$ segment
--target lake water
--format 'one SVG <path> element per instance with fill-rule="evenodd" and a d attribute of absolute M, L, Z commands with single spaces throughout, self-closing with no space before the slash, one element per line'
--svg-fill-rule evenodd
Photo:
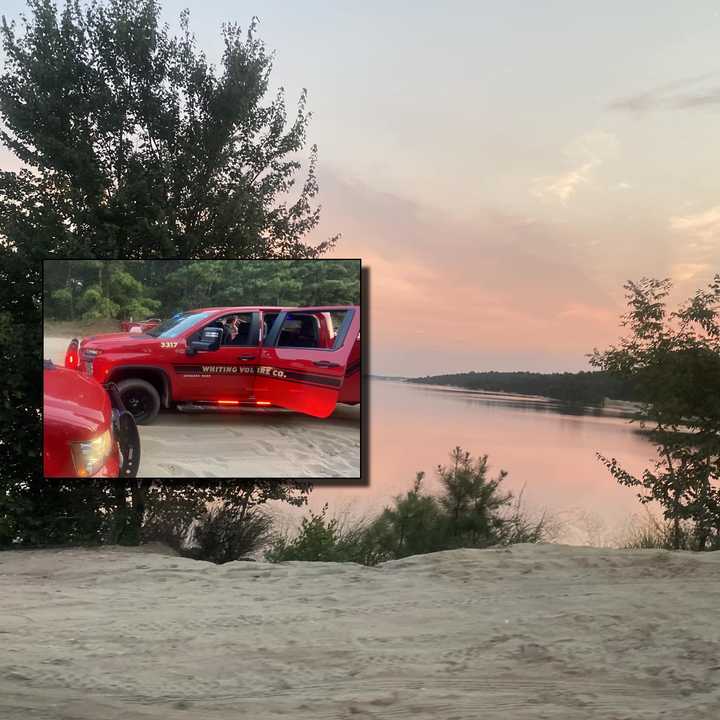
<path fill-rule="evenodd" d="M 642 516 L 644 511 L 633 489 L 618 485 L 594 453 L 617 458 L 626 469 L 637 474 L 651 465 L 654 447 L 623 418 L 591 410 L 577 415 L 553 401 L 530 397 L 464 391 L 460 389 L 370 379 L 369 383 L 370 404 L 369 457 L 370 474 L 368 487 L 316 487 L 311 494 L 310 507 L 318 511 L 327 501 L 331 513 L 360 516 L 373 513 L 411 487 L 417 471 L 425 470 L 427 490 L 438 488 L 434 470 L 439 463 L 447 463 L 450 450 L 458 445 L 476 455 L 488 454 L 492 478 L 500 468 L 509 472 L 503 487 L 517 494 L 523 492 L 523 505 L 531 514 L 546 511 L 563 524 L 558 541 L 581 544 L 615 544 L 634 513 Z"/>

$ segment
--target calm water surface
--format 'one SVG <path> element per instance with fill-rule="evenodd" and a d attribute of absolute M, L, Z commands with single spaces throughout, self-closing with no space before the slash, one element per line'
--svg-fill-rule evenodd
<path fill-rule="evenodd" d="M 650 465 L 655 450 L 624 418 L 600 414 L 598 410 L 576 415 L 556 402 L 538 398 L 464 391 L 459 389 L 376 380 L 370 380 L 370 485 L 364 488 L 315 487 L 309 506 L 318 511 L 327 501 L 331 513 L 361 515 L 372 513 L 411 487 L 417 471 L 425 471 L 428 491 L 438 487 L 435 470 L 438 463 L 447 463 L 450 450 L 458 444 L 475 455 L 488 454 L 492 477 L 500 468 L 509 472 L 504 486 L 515 493 L 523 492 L 523 504 L 529 512 L 547 511 L 563 523 L 559 541 L 578 543 L 614 543 L 632 516 L 644 513 L 633 489 L 620 486 L 596 457 L 595 452 L 619 459 L 626 469 L 638 473 Z"/>

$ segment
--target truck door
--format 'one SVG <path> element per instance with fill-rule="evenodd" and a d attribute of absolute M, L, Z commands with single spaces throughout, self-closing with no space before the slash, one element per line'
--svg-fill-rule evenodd
<path fill-rule="evenodd" d="M 345 377 L 342 389 L 337 402 L 354 405 L 359 404 L 361 400 L 361 351 L 360 336 L 358 336 L 354 343 L 353 348 L 348 359 Z"/>
<path fill-rule="evenodd" d="M 327 417 L 334 411 L 343 384 L 347 363 L 360 329 L 360 306 L 343 306 L 330 308 L 300 308 L 281 312 L 264 339 L 255 378 L 255 396 L 257 401 L 319 417 Z"/>
<path fill-rule="evenodd" d="M 216 350 L 200 350 L 192 356 L 179 355 L 174 365 L 176 385 L 175 399 L 183 401 L 208 401 L 218 403 L 226 402 L 231 403 L 247 401 L 252 395 L 255 375 L 255 365 L 258 359 L 259 312 L 239 312 L 230 314 L 237 319 L 238 334 L 231 340 L 222 342 Z M 202 328 L 188 338 L 188 343 L 196 336 L 200 336 Z M 221 318 L 216 318 L 210 324 L 219 326 Z"/>

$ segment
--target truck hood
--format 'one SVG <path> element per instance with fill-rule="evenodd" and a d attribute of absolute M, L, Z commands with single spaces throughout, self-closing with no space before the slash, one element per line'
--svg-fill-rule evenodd
<path fill-rule="evenodd" d="M 111 425 L 112 409 L 109 395 L 100 383 L 75 371 L 59 367 L 44 369 L 44 412 L 43 421 L 45 429 L 63 436 L 69 441 L 87 440 L 101 433 Z"/>
<path fill-rule="evenodd" d="M 80 349 L 97 349 L 105 351 L 110 351 L 118 349 L 138 351 L 146 347 L 150 348 L 158 343 L 159 339 L 148 335 L 144 333 L 130 334 L 126 332 L 101 334 L 83 338 L 80 344 Z"/>

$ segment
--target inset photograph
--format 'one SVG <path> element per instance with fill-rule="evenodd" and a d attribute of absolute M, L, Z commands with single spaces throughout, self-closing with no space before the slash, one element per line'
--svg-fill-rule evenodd
<path fill-rule="evenodd" d="M 361 260 L 55 260 L 44 261 L 43 459 L 45 477 L 252 478 L 354 480 L 361 479 Z"/>

